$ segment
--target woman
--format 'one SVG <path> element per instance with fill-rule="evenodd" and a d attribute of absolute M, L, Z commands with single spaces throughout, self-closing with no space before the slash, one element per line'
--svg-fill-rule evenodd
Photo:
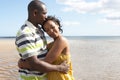
<path fill-rule="evenodd" d="M 54 41 L 48 44 L 48 51 L 49 51 L 46 56 L 44 60 L 45 61 L 56 65 L 61 63 L 66 60 L 67 60 L 68 64 L 70 65 L 70 69 L 67 74 L 64 74 L 56 71 L 54 72 L 49 72 L 48 75 L 48 80 L 74 80 L 73 75 L 71 62 L 70 57 L 70 51 L 68 42 L 65 37 L 62 36 L 60 32 L 62 32 L 60 21 L 55 17 L 51 16 L 48 16 L 44 23 L 43 22 L 43 26 L 42 27 L 45 32 L 52 38 L 53 38 Z"/>
<path fill-rule="evenodd" d="M 61 25 L 59 19 L 55 18 L 57 17 L 52 16 L 48 16 L 44 22 L 42 26 L 43 30 L 52 38 L 53 38 L 53 42 L 50 42 L 47 46 L 48 52 L 46 56 L 43 60 L 49 63 L 53 64 L 58 65 L 65 61 L 67 61 L 67 62 L 70 66 L 70 67 L 69 71 L 65 74 L 66 73 L 62 73 L 57 71 L 52 72 L 48 72 L 47 75 L 48 80 L 74 80 L 72 67 L 70 55 L 70 51 L 68 42 L 66 38 L 62 36 L 60 32 L 62 32 Z M 29 64 L 26 62 L 24 63 L 23 61 L 22 65 L 19 65 L 19 67 L 26 68 L 30 68 Z"/>

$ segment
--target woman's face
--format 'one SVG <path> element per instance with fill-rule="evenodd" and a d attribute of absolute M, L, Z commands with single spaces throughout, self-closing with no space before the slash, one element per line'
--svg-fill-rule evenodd
<path fill-rule="evenodd" d="M 52 20 L 48 20 L 44 25 L 44 29 L 47 34 L 51 37 L 54 38 L 58 37 L 60 34 L 59 30 L 59 26 L 53 21 Z"/>

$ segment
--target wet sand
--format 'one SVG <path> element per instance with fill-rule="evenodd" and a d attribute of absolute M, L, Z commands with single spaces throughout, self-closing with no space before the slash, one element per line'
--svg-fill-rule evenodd
<path fill-rule="evenodd" d="M 0 80 L 17 80 L 18 74 L 17 69 L 18 71 L 17 62 L 19 57 L 16 50 L 14 43 L 14 40 L 12 39 L 1 39 L 0 42 Z"/>
<path fill-rule="evenodd" d="M 70 40 L 71 50 L 72 57 L 73 63 L 74 75 L 76 79 L 77 80 L 120 80 L 120 40 L 72 40 L 71 42 Z"/>
<path fill-rule="evenodd" d="M 120 40 L 69 40 L 71 51 L 73 66 L 75 80 L 120 80 Z M 18 71 L 17 62 L 19 58 L 19 57 L 14 44 L 14 39 L 1 39 L 0 42 L 0 80 L 17 80 L 18 78 L 18 74 L 17 69 Z"/>

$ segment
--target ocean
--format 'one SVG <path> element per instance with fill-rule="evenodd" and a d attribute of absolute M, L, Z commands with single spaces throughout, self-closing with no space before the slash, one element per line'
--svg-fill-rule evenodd
<path fill-rule="evenodd" d="M 74 39 L 81 40 L 79 39 L 84 40 L 92 40 L 105 39 L 120 39 L 120 36 L 64 36 L 68 39 Z"/>
<path fill-rule="evenodd" d="M 120 39 L 120 36 L 63 36 L 66 37 L 68 39 L 74 39 L 81 40 L 79 39 L 84 40 L 90 40 L 103 39 Z M 5 37 L 0 37 L 0 39 L 15 39 L 15 37 L 13 36 L 7 37 L 9 36 Z M 46 37 L 48 40 L 51 39 L 49 36 L 46 36 Z"/>

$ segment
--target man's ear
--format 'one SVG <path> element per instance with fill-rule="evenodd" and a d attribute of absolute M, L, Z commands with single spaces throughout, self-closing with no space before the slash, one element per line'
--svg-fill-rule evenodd
<path fill-rule="evenodd" d="M 33 15 L 36 16 L 38 12 L 39 11 L 35 9 L 33 12 Z"/>

